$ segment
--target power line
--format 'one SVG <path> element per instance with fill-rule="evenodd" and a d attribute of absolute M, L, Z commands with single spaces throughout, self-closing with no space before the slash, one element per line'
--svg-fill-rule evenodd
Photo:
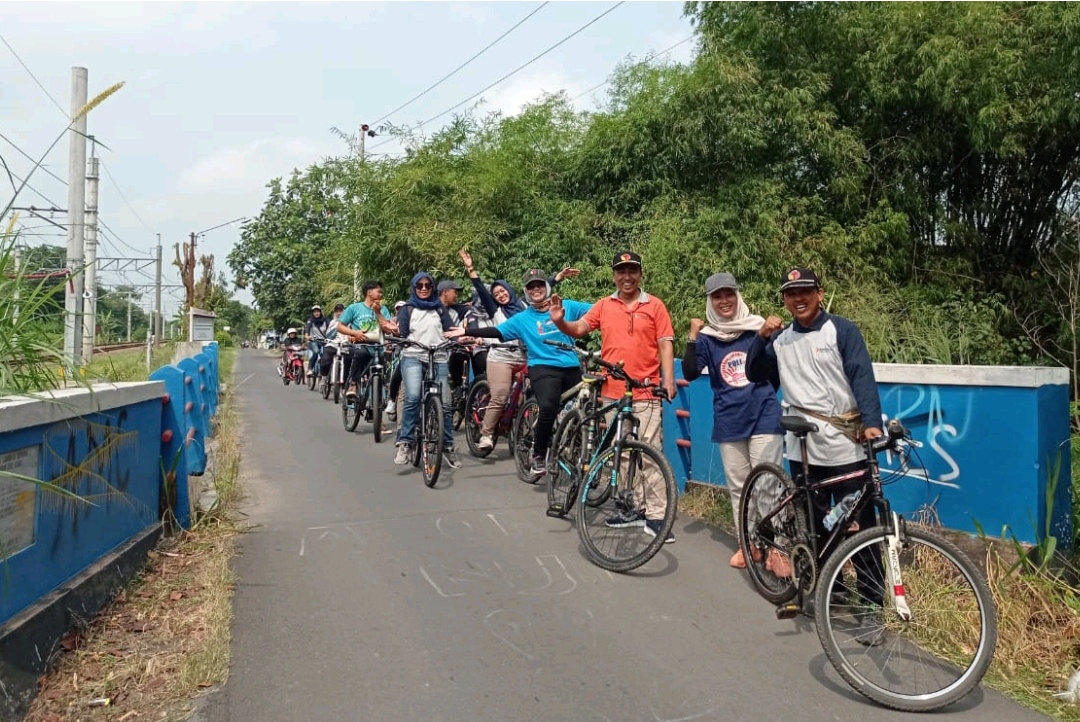
<path fill-rule="evenodd" d="M 65 118 L 69 118 L 68 111 L 65 111 L 58 101 L 54 98 L 33 73 L 10 44 L 0 34 L 0 40 L 14 56 L 19 63 L 31 77 L 38 86 L 60 111 Z"/>
<path fill-rule="evenodd" d="M 150 233 L 154 233 L 153 229 L 140 217 L 128 200 L 111 174 L 107 166 L 103 162 L 101 167 L 102 167 L 107 177 L 120 196 L 124 203 L 136 218 Z"/>
<path fill-rule="evenodd" d="M 136 254 L 141 254 L 140 257 L 146 254 L 146 250 L 139 250 L 119 237 L 117 233 L 102 220 L 99 215 L 98 224 L 103 233 L 106 231 L 111 235 L 114 240 Z"/>
<path fill-rule="evenodd" d="M 39 162 L 27 153 L 15 143 L 1 133 L 0 134 L 0 138 L 12 146 L 27 159 L 36 164 Z M 67 181 L 61 178 L 50 171 L 44 165 L 37 165 L 40 169 L 67 187 Z"/>
<path fill-rule="evenodd" d="M 377 124 L 406 107 L 425 95 L 464 68 L 516 29 L 549 3 L 545 1 L 488 45 L 436 82 L 420 93 L 375 121 L 373 125 Z"/>
<path fill-rule="evenodd" d="M 693 39 L 695 36 L 691 35 L 676 43 L 664 50 L 649 56 L 642 60 L 641 63 L 646 63 L 662 55 L 665 55 L 680 46 Z M 611 82 L 610 77 L 600 83 L 570 99 L 571 103 Z"/>
<path fill-rule="evenodd" d="M 532 64 L 588 28 L 623 4 L 625 0 L 620 0 L 605 11 L 525 63 L 464 100 L 458 103 L 413 127 L 412 130 L 427 124 L 449 113 L 479 96 Z M 372 146 L 372 150 L 398 139 L 391 138 Z"/>

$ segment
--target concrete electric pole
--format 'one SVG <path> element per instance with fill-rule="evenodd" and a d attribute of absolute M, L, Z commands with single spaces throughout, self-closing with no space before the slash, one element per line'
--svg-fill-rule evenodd
<path fill-rule="evenodd" d="M 161 298 L 162 282 L 162 257 L 161 234 L 157 234 L 158 243 L 156 249 L 155 298 L 155 317 L 153 329 L 153 334 L 157 339 L 162 339 L 162 302 Z"/>
<path fill-rule="evenodd" d="M 86 178 L 86 202 L 84 252 L 86 268 L 81 353 L 84 360 L 89 363 L 93 359 L 96 331 L 96 292 L 98 209 L 99 159 L 94 156 L 94 148 L 91 144 L 91 153 Z"/>
<path fill-rule="evenodd" d="M 84 286 L 83 265 L 83 245 L 85 201 L 86 145 L 87 115 L 83 114 L 70 125 L 68 184 L 67 268 L 71 275 L 66 285 L 65 300 L 64 355 L 74 368 L 80 368 L 82 325 L 81 316 Z M 88 72 L 86 68 L 72 67 L 71 117 L 75 118 L 87 103 Z"/>

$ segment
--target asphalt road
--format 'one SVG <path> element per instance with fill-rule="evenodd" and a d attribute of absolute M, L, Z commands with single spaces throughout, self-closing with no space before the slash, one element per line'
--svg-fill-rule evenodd
<path fill-rule="evenodd" d="M 726 566 L 735 542 L 725 534 L 685 516 L 676 522 L 677 541 L 637 572 L 614 576 L 587 562 L 572 524 L 544 516 L 545 490 L 518 482 L 504 443 L 487 462 L 462 454 L 464 466 L 428 490 L 416 469 L 392 465 L 392 439 L 376 446 L 364 421 L 353 435 L 342 430 L 339 408 L 308 390 L 283 387 L 267 352 L 251 350 L 239 354 L 236 374 L 244 437 L 243 478 L 248 496 L 244 510 L 256 528 L 240 541 L 230 681 L 211 695 L 200 715 L 211 722 L 268 722 L 276 720 L 405 720 L 409 721 L 572 720 L 672 722 L 690 720 L 893 720 L 903 716 L 862 699 L 839 678 L 826 660 L 810 619 L 779 622 L 742 573 Z M 979 690 L 946 712 L 950 720 L 1043 720 L 990 690 Z"/>

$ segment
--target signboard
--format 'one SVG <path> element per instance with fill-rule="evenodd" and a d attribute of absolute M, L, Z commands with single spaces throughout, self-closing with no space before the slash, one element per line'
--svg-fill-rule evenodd
<path fill-rule="evenodd" d="M 14 450 L 0 454 L 0 559 L 9 557 L 33 544 L 37 501 L 37 492 L 36 485 L 30 482 L 14 479 L 8 474 L 15 474 L 26 477 L 38 478 L 39 446 L 35 445 Z"/>
<path fill-rule="evenodd" d="M 204 342 L 214 341 L 214 324 L 215 314 L 210 312 L 195 308 L 191 308 L 189 312 L 189 341 Z"/>

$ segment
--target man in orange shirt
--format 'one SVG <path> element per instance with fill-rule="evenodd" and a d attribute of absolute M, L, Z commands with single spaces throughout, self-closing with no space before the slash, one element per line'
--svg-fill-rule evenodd
<path fill-rule="evenodd" d="M 611 363 L 623 362 L 625 370 L 630 377 L 661 381 L 669 400 L 676 395 L 673 345 L 674 331 L 668 310 L 661 300 L 641 290 L 642 270 L 640 255 L 630 252 L 615 254 L 612 264 L 615 293 L 596 302 L 580 320 L 566 322 L 559 296 L 552 295 L 550 318 L 563 333 L 580 339 L 599 328 L 602 337 L 601 358 Z M 646 461 L 643 488 L 634 488 L 636 509 L 627 509 L 607 520 L 606 525 L 617 528 L 639 526 L 654 536 L 661 528 L 668 501 L 662 474 Z M 640 440 L 662 450 L 661 402 L 646 389 L 635 389 L 633 411 L 639 422 Z M 625 383 L 609 378 L 604 385 L 601 395 L 608 400 L 618 399 L 624 392 Z M 669 532 L 666 542 L 674 542 L 674 535 Z"/>

